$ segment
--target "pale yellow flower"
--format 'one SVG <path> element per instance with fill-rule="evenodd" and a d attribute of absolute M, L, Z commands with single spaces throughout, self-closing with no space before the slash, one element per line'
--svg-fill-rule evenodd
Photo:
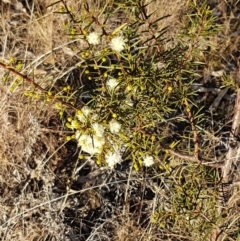
<path fill-rule="evenodd" d="M 92 124 L 92 127 L 94 131 L 96 136 L 101 137 L 104 135 L 104 126 L 96 122 Z"/>
<path fill-rule="evenodd" d="M 105 141 L 104 137 L 99 137 L 95 135 L 90 135 L 84 134 L 80 136 L 78 140 L 78 145 L 81 146 L 82 150 L 87 153 L 91 155 L 98 154 L 102 152 L 103 146 L 105 143 Z"/>
<path fill-rule="evenodd" d="M 107 165 L 112 169 L 113 169 L 116 164 L 121 162 L 122 159 L 120 153 L 116 151 L 113 152 L 109 151 L 108 151 L 105 156 Z"/>
<path fill-rule="evenodd" d="M 100 42 L 100 38 L 99 33 L 94 32 L 90 33 L 87 37 L 87 41 L 88 39 L 89 44 L 96 45 L 98 45 Z"/>
<path fill-rule="evenodd" d="M 115 78 L 111 78 L 109 79 L 108 79 L 106 84 L 109 90 L 111 91 L 115 89 L 119 83 L 118 82 Z"/>
<path fill-rule="evenodd" d="M 152 156 L 146 155 L 143 160 L 143 165 L 147 167 L 149 167 L 154 164 L 154 158 Z"/>
<path fill-rule="evenodd" d="M 121 128 L 121 124 L 117 121 L 113 119 L 109 122 L 109 128 L 111 133 L 115 134 L 119 133 L 119 132 Z"/>
<path fill-rule="evenodd" d="M 120 52 L 124 50 L 125 46 L 125 44 L 126 40 L 121 36 L 119 36 L 112 38 L 112 39 L 110 43 L 110 48 L 115 51 L 118 52 Z"/>
<path fill-rule="evenodd" d="M 80 122 L 85 123 L 89 115 L 92 111 L 89 107 L 85 106 L 81 109 L 82 110 L 77 111 L 76 116 Z"/>

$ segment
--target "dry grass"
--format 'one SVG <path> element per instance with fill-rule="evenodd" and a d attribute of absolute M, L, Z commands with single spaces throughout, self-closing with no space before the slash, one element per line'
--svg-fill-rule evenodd
<path fill-rule="evenodd" d="M 174 45 L 176 39 L 176 35 L 180 29 L 181 23 L 180 24 L 181 18 L 182 15 L 183 17 L 184 12 L 187 11 L 188 4 L 187 0 L 182 1 L 180 0 L 172 1 L 162 0 L 151 1 L 151 0 L 144 1 L 149 5 L 146 8 L 146 12 L 149 16 L 152 13 L 154 13 L 150 19 L 148 20 L 163 18 L 163 20 L 157 23 L 157 29 L 163 29 L 168 28 L 166 33 L 163 36 L 167 39 L 172 41 L 166 41 L 165 45 L 163 47 L 164 49 L 168 49 L 170 47 Z M 143 25 L 143 29 L 148 29 L 148 23 L 145 24 L 147 25 Z"/>
<path fill-rule="evenodd" d="M 57 117 L 54 109 L 50 106 L 43 105 L 38 100 L 29 102 L 23 95 L 21 87 L 13 93 L 9 92 L 8 87 L 1 85 L 1 92 L 0 96 L 1 100 L 1 116 L 0 120 L 1 132 L 1 145 L 0 149 L 1 163 L 0 175 L 1 191 L 0 211 L 1 215 L 1 240 L 65 240 L 65 228 L 61 218 L 57 214 L 57 210 L 51 200 L 57 196 L 51 191 L 56 177 L 53 172 L 55 164 L 57 165 L 59 158 L 56 152 L 58 148 L 65 141 L 60 132 L 61 124 L 57 121 Z M 54 18 L 52 9 L 45 10 L 46 1 L 35 1 L 34 8 L 31 2 L 28 9 L 28 2 L 12 1 L 12 4 L 7 4 L 1 3 L 1 28 L 2 32 L 1 39 L 2 46 L 1 51 L 1 58 L 7 61 L 10 57 L 14 57 L 19 61 L 26 63 L 26 72 L 30 72 L 43 62 L 52 62 L 52 57 L 50 54 L 43 58 L 38 58 L 42 55 L 53 48 L 54 40 L 58 45 L 60 42 L 58 36 L 53 37 L 57 30 L 57 19 Z M 49 203 L 40 208 L 30 209 L 40 205 L 45 202 Z M 1 68 L 1 79 L 5 73 Z M 39 60 L 32 65 L 31 64 L 37 59 Z M 56 28 L 53 28 L 54 20 Z"/>
<path fill-rule="evenodd" d="M 45 241 L 56 240 L 60 241 L 105 240 L 117 240 L 122 241 L 129 240 L 198 240 L 197 236 L 188 234 L 188 227 L 182 227 L 185 233 L 181 233 L 180 227 L 176 227 L 175 233 L 170 232 L 163 237 L 159 225 L 155 225 L 149 221 L 159 205 L 168 201 L 169 197 L 156 183 L 150 180 L 158 174 L 143 174 L 129 171 L 129 166 L 118 168 L 115 173 L 104 169 L 99 171 L 94 164 L 80 163 L 75 152 L 76 145 L 71 142 L 65 145 L 65 135 L 62 124 L 54 107 L 38 100 L 29 101 L 23 94 L 21 86 L 12 93 L 1 81 L 0 86 L 0 202 L 0 239 L 6 241 Z M 82 45 L 81 41 L 70 40 L 67 34 L 68 30 L 63 25 L 67 26 L 71 22 L 66 15 L 54 14 L 58 6 L 45 7 L 56 1 L 38 0 L 29 1 L 11 0 L 0 2 L 0 38 L 1 44 L 0 48 L 1 60 L 7 61 L 12 57 L 24 63 L 23 72 L 34 77 L 34 81 L 50 87 L 54 82 L 67 71 L 66 66 L 71 67 L 75 65 L 77 61 L 72 54 L 75 50 L 80 49 Z M 211 69 L 225 69 L 228 73 L 236 75 L 238 60 L 239 39 L 238 26 L 230 21 L 237 18 L 237 12 L 234 1 L 211 1 L 211 5 L 216 7 L 216 11 L 221 17 L 219 21 L 223 27 L 221 35 L 211 41 L 218 46 L 205 56 L 209 62 L 206 68 Z M 180 19 L 187 8 L 187 1 L 148 0 L 147 13 L 155 12 L 154 17 L 158 18 L 169 14 L 170 16 L 159 22 L 157 28 L 164 28 L 170 25 L 165 37 L 173 39 L 162 47 L 166 49 L 174 44 L 176 35 L 180 28 Z M 234 188 L 229 203 L 230 209 L 225 220 L 221 220 L 220 226 L 228 225 L 227 231 L 234 233 L 239 225 L 238 215 L 239 209 L 239 186 Z M 79 9 L 81 1 L 73 0 L 67 2 L 74 9 Z M 92 5 L 97 13 L 98 1 L 93 1 Z M 7 72 L 0 68 L 0 74 L 1 80 Z M 87 182 L 82 182 L 77 176 L 86 177 Z M 113 27 L 119 24 L 113 17 Z M 91 172 L 95 173 L 92 178 L 88 179 Z M 221 240 L 229 240 L 226 234 Z M 183 217 L 182 224 L 187 224 Z M 148 28 L 147 24 L 141 28 Z M 125 22 L 124 16 L 121 21 Z"/>

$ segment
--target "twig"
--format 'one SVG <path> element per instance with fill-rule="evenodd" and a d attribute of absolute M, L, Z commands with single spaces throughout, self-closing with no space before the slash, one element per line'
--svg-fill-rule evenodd
<path fill-rule="evenodd" d="M 198 151 L 199 149 L 198 136 L 194 121 L 194 119 L 193 115 L 190 110 L 190 107 L 187 100 L 185 98 L 184 103 L 185 101 L 185 105 L 187 109 L 189 122 L 190 122 L 192 131 L 193 132 L 194 148 L 194 155 L 197 160 L 198 158 Z"/>
<path fill-rule="evenodd" d="M 41 91 L 43 93 L 50 99 L 63 105 L 69 107 L 73 109 L 77 109 L 77 108 L 70 104 L 60 99 L 59 99 L 53 95 L 49 95 L 48 92 L 50 92 L 46 90 L 39 85 L 26 75 L 20 73 L 20 72 L 13 68 L 7 65 L 0 61 L 0 66 L 16 75 L 20 77 L 29 83 L 37 89 Z"/>
<path fill-rule="evenodd" d="M 212 114 L 214 110 L 215 111 L 217 109 L 222 99 L 225 95 L 227 92 L 229 88 L 230 87 L 227 87 L 222 90 L 220 92 L 217 97 L 214 101 L 209 108 L 210 113 Z"/>
<path fill-rule="evenodd" d="M 174 150 L 170 149 L 171 150 L 168 150 L 170 154 L 184 160 L 193 162 L 203 165 L 212 167 L 217 168 L 221 168 L 223 164 L 223 162 L 204 162 L 200 160 L 200 159 L 195 156 L 184 154 L 178 152 Z"/>

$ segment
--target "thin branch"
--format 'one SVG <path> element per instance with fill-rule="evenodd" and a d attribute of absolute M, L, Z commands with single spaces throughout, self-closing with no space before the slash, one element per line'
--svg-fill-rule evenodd
<path fill-rule="evenodd" d="M 193 155 L 191 155 L 183 154 L 174 150 L 170 149 L 171 150 L 168 150 L 170 154 L 184 160 L 189 161 L 200 164 L 207 166 L 213 167 L 216 168 L 221 168 L 223 164 L 223 162 L 204 162 L 200 160 L 200 159 Z"/>
<path fill-rule="evenodd" d="M 59 99 L 53 95 L 48 95 L 49 91 L 43 88 L 26 75 L 22 74 L 18 71 L 12 67 L 9 66 L 0 61 L 0 66 L 16 75 L 20 77 L 26 81 L 37 89 L 39 90 L 47 96 L 47 97 L 55 102 L 57 102 L 64 106 L 68 107 L 72 109 L 79 109 L 68 103 L 66 102 L 60 99 Z M 80 104 L 83 105 L 83 103 Z"/>

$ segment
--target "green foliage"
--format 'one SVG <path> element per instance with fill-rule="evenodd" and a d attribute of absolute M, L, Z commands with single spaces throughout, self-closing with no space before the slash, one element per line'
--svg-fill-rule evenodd
<path fill-rule="evenodd" d="M 163 35 L 166 30 L 156 31 L 156 24 L 163 19 L 154 19 L 150 21 L 151 14 L 147 16 L 144 5 L 136 4 L 134 0 L 127 5 L 119 2 L 104 4 L 101 10 L 91 10 L 86 2 L 80 6 L 86 14 L 77 15 L 67 6 L 61 6 L 60 10 L 65 7 L 65 14 L 69 11 L 72 21 L 68 27 L 71 38 L 80 38 L 86 43 L 79 54 L 83 60 L 78 65 L 93 88 L 85 94 L 92 98 L 87 104 L 91 113 L 85 121 L 79 120 L 79 110 L 70 118 L 71 122 L 66 125 L 76 132 L 75 139 L 91 135 L 93 142 L 81 140 L 81 146 L 84 151 L 83 143 L 95 144 L 100 149 L 87 153 L 95 156 L 97 161 L 104 159 L 104 155 L 110 150 L 121 154 L 123 159 L 131 159 L 136 169 L 141 168 L 144 164 L 144 155 L 153 158 L 156 163 L 160 161 L 159 153 L 166 150 L 162 146 L 168 148 L 169 134 L 165 132 L 168 118 L 181 111 L 181 107 L 188 113 L 191 107 L 191 97 L 194 93 L 190 88 L 193 74 L 191 67 L 194 63 L 189 57 L 192 52 L 189 48 L 180 44 L 166 51 L 161 48 L 163 44 Z M 112 14 L 123 13 L 129 17 L 130 6 L 133 12 L 127 22 L 108 32 L 107 28 Z M 202 28 L 202 33 L 207 30 L 211 20 L 206 17 L 210 13 L 203 7 L 199 10 L 202 15 L 195 15 L 198 20 L 194 27 Z M 119 133 L 109 133 L 109 122 L 115 119 L 121 126 Z M 97 123 L 103 129 L 102 136 L 94 136 L 95 131 L 93 125 Z M 141 26 L 148 21 L 148 30 L 141 30 Z M 115 82 L 114 87 L 111 86 L 111 82 Z M 202 24 L 205 19 L 207 23 Z M 86 146 L 85 151 L 90 148 Z M 178 141 L 174 139 L 170 142 Z M 115 9 L 114 13 L 110 12 Z M 194 39 L 194 43 L 198 40 Z"/>

